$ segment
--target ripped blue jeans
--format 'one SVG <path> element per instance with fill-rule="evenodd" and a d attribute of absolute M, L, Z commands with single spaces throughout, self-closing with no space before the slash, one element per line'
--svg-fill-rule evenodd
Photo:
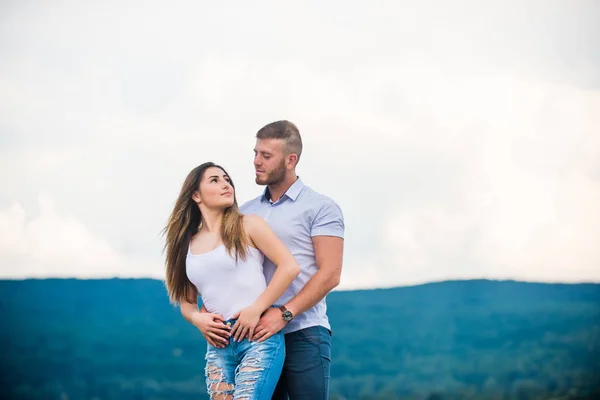
<path fill-rule="evenodd" d="M 283 367 L 285 356 L 285 342 L 282 330 L 263 342 L 250 341 L 246 338 L 239 342 L 235 342 L 231 339 L 226 347 L 222 349 L 207 345 L 205 374 L 208 394 L 212 400 L 270 400 L 277 384 Z M 236 322 L 231 319 L 231 326 Z"/>

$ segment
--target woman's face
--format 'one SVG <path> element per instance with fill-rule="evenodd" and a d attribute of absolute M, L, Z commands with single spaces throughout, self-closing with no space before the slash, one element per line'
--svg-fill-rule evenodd
<path fill-rule="evenodd" d="M 198 191 L 194 193 L 193 198 L 196 203 L 202 204 L 206 207 L 212 209 L 226 209 L 234 204 L 234 189 L 230 182 L 230 179 L 223 170 L 217 167 L 208 167 L 205 171 L 200 183 Z"/>

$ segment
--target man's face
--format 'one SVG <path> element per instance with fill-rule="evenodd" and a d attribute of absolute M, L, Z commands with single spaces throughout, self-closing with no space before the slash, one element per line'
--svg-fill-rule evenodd
<path fill-rule="evenodd" d="M 282 139 L 257 139 L 256 145 L 254 149 L 255 157 L 254 156 L 255 178 L 255 182 L 260 185 L 271 185 L 283 182 L 285 178 L 286 168 L 286 159 L 285 144 Z"/>

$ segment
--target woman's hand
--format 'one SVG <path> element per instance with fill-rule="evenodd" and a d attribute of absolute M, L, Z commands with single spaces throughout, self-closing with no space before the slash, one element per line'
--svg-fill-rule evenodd
<path fill-rule="evenodd" d="M 254 334 L 254 330 L 259 321 L 262 311 L 258 308 L 254 304 L 243 309 L 234 315 L 232 319 L 237 319 L 231 331 L 231 335 L 234 339 L 234 341 L 241 341 L 244 337 L 248 337 L 251 341 Z"/>
<path fill-rule="evenodd" d="M 227 346 L 230 335 L 229 330 L 231 329 L 228 325 L 224 324 L 224 320 L 222 316 L 216 314 L 204 312 L 195 312 L 192 316 L 191 323 L 199 329 L 208 343 L 214 347 L 220 348 L 224 348 Z"/>

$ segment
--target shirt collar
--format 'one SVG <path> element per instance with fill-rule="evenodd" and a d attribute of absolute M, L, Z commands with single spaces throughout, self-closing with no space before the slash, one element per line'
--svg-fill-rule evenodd
<path fill-rule="evenodd" d="M 290 186 L 283 196 L 287 196 L 289 198 L 293 201 L 295 201 L 301 192 L 304 187 L 304 185 L 299 176 L 296 181 Z M 270 201 L 270 194 L 267 186 L 265 189 L 261 198 L 261 202 Z"/>

